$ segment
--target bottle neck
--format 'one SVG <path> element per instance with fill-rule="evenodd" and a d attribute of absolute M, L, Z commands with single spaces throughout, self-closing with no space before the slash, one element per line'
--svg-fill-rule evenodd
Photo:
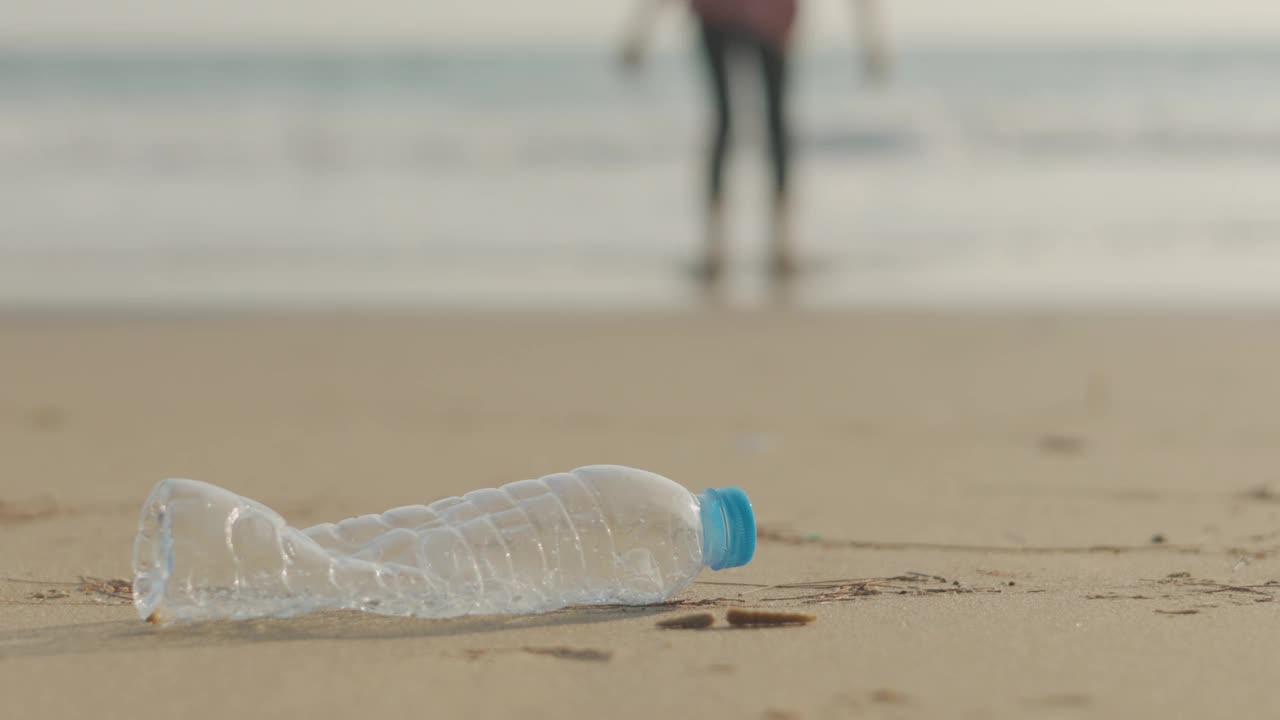
<path fill-rule="evenodd" d="M 753 511 L 746 494 L 738 488 L 710 488 L 698 495 L 702 529 L 702 542 L 703 564 L 713 570 L 718 570 L 745 565 L 753 558 L 756 540 L 756 529 Z"/>

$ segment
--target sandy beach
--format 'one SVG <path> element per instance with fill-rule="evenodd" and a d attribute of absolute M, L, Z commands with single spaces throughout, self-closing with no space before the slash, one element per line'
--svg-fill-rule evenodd
<path fill-rule="evenodd" d="M 0 716 L 13 718 L 284 717 L 758 718 L 923 717 L 1274 717 L 1280 714 L 1274 629 L 1280 619 L 1280 324 L 1274 314 L 922 314 L 705 311 L 636 314 L 438 313 L 367 316 L 0 317 Z M 155 481 L 168 477 L 201 478 L 263 501 L 300 527 L 594 463 L 623 463 L 659 472 L 692 488 L 736 484 L 750 492 L 762 530 L 756 561 L 743 568 L 705 575 L 674 607 L 572 610 L 534 617 L 416 621 L 331 613 L 293 619 L 157 628 L 143 624 L 110 580 L 127 578 L 139 506 Z M 803 611 L 818 619 L 804 628 L 726 629 L 723 614 L 734 607 Z M 656 630 L 656 621 L 700 610 L 715 613 L 718 626 L 705 631 Z"/>

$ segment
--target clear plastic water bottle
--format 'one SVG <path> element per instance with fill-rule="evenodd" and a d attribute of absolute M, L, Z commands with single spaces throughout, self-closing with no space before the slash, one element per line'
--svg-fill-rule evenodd
<path fill-rule="evenodd" d="M 543 612 L 577 604 L 658 604 L 690 585 L 703 566 L 716 570 L 747 564 L 753 557 L 757 530 L 747 494 L 736 488 L 709 489 L 696 496 L 673 481 L 652 473 L 622 466 L 592 466 L 419 505 L 302 529 L 292 528 L 272 509 L 214 485 L 174 478 L 157 484 L 143 507 L 134 552 L 134 602 L 141 618 L 161 623 L 294 615 L 325 609 L 352 609 L 383 614 L 432 618 L 491 613 L 514 614 Z"/>

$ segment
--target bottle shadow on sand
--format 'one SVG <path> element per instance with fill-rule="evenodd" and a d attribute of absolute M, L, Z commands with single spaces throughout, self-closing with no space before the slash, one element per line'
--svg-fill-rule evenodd
<path fill-rule="evenodd" d="M 443 619 L 400 618 L 347 611 L 321 612 L 293 618 L 271 618 L 237 621 L 221 621 L 163 627 L 155 627 L 136 620 L 68 624 L 0 633 L 0 658 L 79 655 L 113 652 L 321 640 L 345 640 L 358 641 L 431 638 L 482 634 L 527 629 L 596 624 L 636 618 L 646 618 L 680 609 L 677 605 L 578 607 L 537 615 L 515 616 L 490 615 Z"/>

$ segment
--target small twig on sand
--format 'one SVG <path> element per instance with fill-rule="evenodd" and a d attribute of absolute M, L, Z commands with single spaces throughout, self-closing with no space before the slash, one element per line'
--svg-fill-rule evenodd
<path fill-rule="evenodd" d="M 728 611 L 727 620 L 732 627 L 769 627 L 791 625 L 804 625 L 816 621 L 816 616 L 800 613 L 775 612 L 734 608 Z"/>

